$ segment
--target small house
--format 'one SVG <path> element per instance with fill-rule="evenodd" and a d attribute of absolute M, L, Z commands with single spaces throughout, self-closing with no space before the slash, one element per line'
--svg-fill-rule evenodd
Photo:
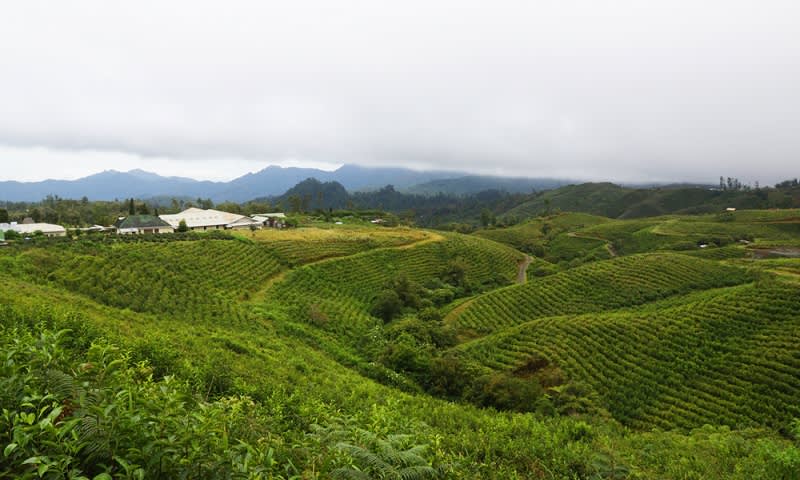
<path fill-rule="evenodd" d="M 174 229 L 171 225 L 158 217 L 151 215 L 133 215 L 126 217 L 120 217 L 114 226 L 118 234 L 124 235 L 129 234 L 146 234 L 173 233 Z"/>
<path fill-rule="evenodd" d="M 260 223 L 261 225 L 273 228 L 282 228 L 285 224 L 286 214 L 278 212 L 274 212 L 272 213 L 256 214 L 251 217 L 254 220 Z"/>

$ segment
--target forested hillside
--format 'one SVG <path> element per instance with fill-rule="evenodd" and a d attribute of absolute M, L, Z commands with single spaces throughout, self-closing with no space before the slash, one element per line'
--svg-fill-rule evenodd
<path fill-rule="evenodd" d="M 800 471 L 800 337 L 800 214 L 796 209 L 624 220 L 574 213 L 549 214 L 506 228 L 488 228 L 471 235 L 355 222 L 343 225 L 312 220 L 296 229 L 120 237 L 96 235 L 14 242 L 0 250 L 0 478 L 332 478 L 795 479 Z"/>
<path fill-rule="evenodd" d="M 567 186 L 552 190 L 539 192 L 503 214 L 504 221 L 517 221 L 543 214 L 547 214 L 557 211 L 582 212 L 614 218 L 640 218 L 668 214 L 694 214 L 720 212 L 727 208 L 750 209 L 781 208 L 800 208 L 800 189 L 796 181 L 783 182 L 772 188 L 743 186 L 729 178 L 730 186 L 721 181 L 720 188 L 688 187 L 678 186 L 672 187 L 630 188 L 608 183 L 588 183 Z"/>

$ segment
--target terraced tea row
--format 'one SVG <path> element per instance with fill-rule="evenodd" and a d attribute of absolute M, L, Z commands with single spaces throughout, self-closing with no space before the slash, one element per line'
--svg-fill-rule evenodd
<path fill-rule="evenodd" d="M 599 394 L 603 405 L 621 422 L 636 428 L 695 428 L 707 423 L 736 426 L 767 425 L 776 428 L 784 428 L 792 418 L 800 416 L 800 320 L 800 286 L 773 280 L 759 284 L 725 288 L 687 296 L 683 305 L 675 300 L 622 312 L 541 318 L 457 347 L 465 357 L 489 369 L 512 371 L 533 357 L 543 356 L 560 367 L 571 380 L 588 384 Z"/>
<path fill-rule="evenodd" d="M 403 276 L 414 282 L 424 283 L 433 279 L 444 278 L 450 274 L 463 276 L 463 282 L 480 289 L 482 285 L 509 285 L 517 275 L 518 263 L 522 256 L 518 251 L 494 242 L 461 235 L 445 234 L 442 241 L 435 241 L 405 249 L 383 249 L 319 263 L 291 270 L 283 281 L 276 284 L 266 293 L 268 305 L 284 305 L 292 319 L 307 320 L 310 314 L 317 313 L 329 329 L 338 326 L 347 329 L 349 335 L 353 333 L 350 329 L 358 325 L 371 324 L 376 320 L 367 313 L 375 297 L 393 279 Z"/>
<path fill-rule="evenodd" d="M 672 295 L 703 289 L 740 284 L 751 280 L 751 275 L 741 268 L 721 265 L 714 262 L 682 255 L 665 253 L 629 256 L 593 263 L 545 277 L 534 279 L 523 285 L 509 287 L 488 293 L 453 311 L 445 320 L 463 331 L 469 331 L 475 334 L 486 334 L 541 317 L 557 315 L 593 312 L 643 304 Z"/>
<path fill-rule="evenodd" d="M 48 280 L 107 305 L 141 312 L 166 313 L 193 318 L 223 318 L 241 315 L 234 303 L 238 299 L 255 290 L 270 277 L 283 268 L 273 253 L 259 245 L 242 241 L 203 240 L 188 242 L 172 242 L 161 244 L 123 244 L 103 248 L 90 252 L 82 252 L 77 249 L 39 250 L 23 253 L 21 261 L 29 263 L 29 272 L 40 280 Z M 32 256 L 38 257 L 30 262 Z"/>

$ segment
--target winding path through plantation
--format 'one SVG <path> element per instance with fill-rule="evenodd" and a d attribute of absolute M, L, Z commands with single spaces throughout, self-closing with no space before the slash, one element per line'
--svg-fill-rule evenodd
<path fill-rule="evenodd" d="M 516 279 L 516 284 L 522 284 L 526 283 L 527 279 L 527 269 L 532 262 L 532 258 L 528 255 L 525 255 L 524 259 L 519 262 L 519 268 L 518 273 Z"/>

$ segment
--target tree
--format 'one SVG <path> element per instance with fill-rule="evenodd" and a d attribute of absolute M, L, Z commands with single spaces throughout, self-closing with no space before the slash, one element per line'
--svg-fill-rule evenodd
<path fill-rule="evenodd" d="M 405 274 L 401 274 L 394 279 L 390 285 L 400 299 L 403 306 L 418 308 L 420 305 L 422 289 L 420 285 L 408 278 Z"/>
<path fill-rule="evenodd" d="M 236 203 L 232 202 L 224 202 L 217 205 L 217 209 L 225 212 L 237 214 L 242 214 L 242 209 L 240 205 Z"/>
<path fill-rule="evenodd" d="M 7 210 L 5 209 L 0 209 L 0 223 L 8 223 L 9 221 L 9 215 Z"/>
<path fill-rule="evenodd" d="M 444 276 L 445 281 L 454 286 L 459 287 L 464 286 L 466 283 L 468 265 L 462 258 L 458 257 L 449 261 Z"/>
<path fill-rule="evenodd" d="M 480 216 L 480 220 L 481 224 L 484 228 L 488 226 L 490 223 L 491 217 L 491 213 L 487 208 L 483 208 L 481 211 Z"/>
<path fill-rule="evenodd" d="M 535 411 L 539 399 L 544 395 L 544 391 L 540 384 L 534 379 L 519 378 L 504 372 L 500 372 L 477 378 L 473 385 L 470 396 L 473 401 L 481 405 L 494 407 L 498 409 L 525 412 Z"/>
<path fill-rule="evenodd" d="M 291 211 L 297 213 L 301 211 L 302 204 L 302 200 L 299 195 L 293 194 L 288 197 L 287 200 L 289 204 Z"/>
<path fill-rule="evenodd" d="M 401 298 L 394 290 L 386 289 L 379 293 L 372 305 L 371 312 L 373 315 L 382 319 L 387 323 L 391 321 L 395 316 L 401 312 L 403 305 Z"/>
<path fill-rule="evenodd" d="M 184 232 L 188 232 L 189 230 L 188 226 L 185 220 L 181 219 L 178 226 L 177 231 L 182 233 Z"/>
<path fill-rule="evenodd" d="M 132 198 L 130 199 L 129 200 L 128 211 L 129 215 L 135 215 L 136 211 L 135 206 L 135 202 L 133 198 Z"/>

